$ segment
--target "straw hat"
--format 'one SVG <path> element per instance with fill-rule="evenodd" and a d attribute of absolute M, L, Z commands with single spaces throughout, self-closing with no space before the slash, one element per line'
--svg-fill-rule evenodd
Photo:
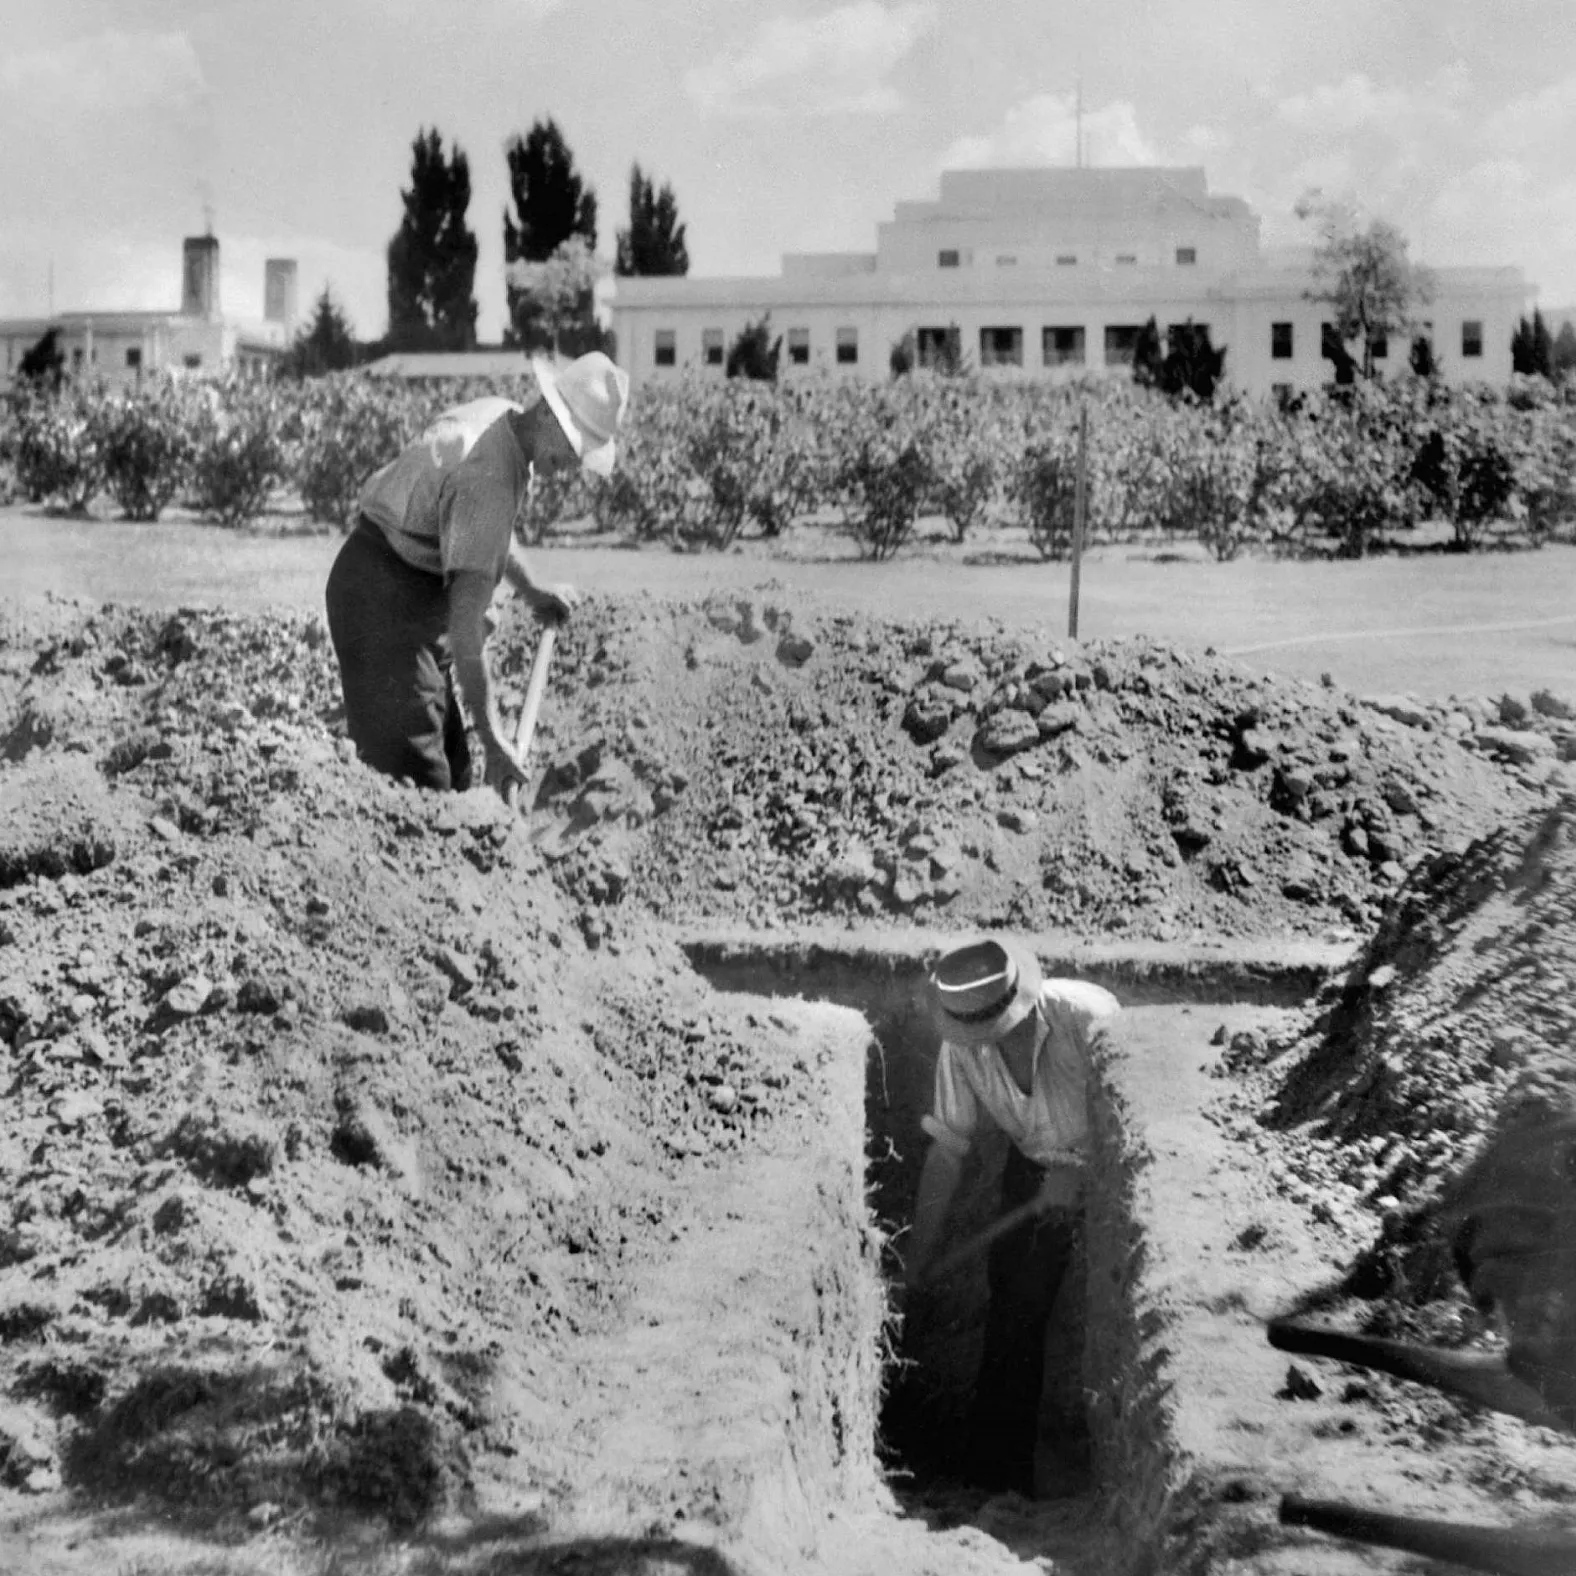
<path fill-rule="evenodd" d="M 944 1040 L 967 1046 L 981 1046 L 997 1042 L 1035 1011 L 1043 978 L 1038 962 L 1030 950 L 1007 938 L 986 938 L 949 951 L 938 960 L 928 976 L 928 994 L 933 1018 Z"/>
<path fill-rule="evenodd" d="M 584 468 L 605 479 L 612 473 L 616 456 L 614 442 L 629 398 L 629 376 L 599 350 L 557 367 L 541 355 L 531 357 L 531 367 L 539 388 Z"/>

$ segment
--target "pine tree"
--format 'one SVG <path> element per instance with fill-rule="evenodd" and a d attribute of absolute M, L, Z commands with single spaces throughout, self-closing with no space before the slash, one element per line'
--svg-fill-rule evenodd
<path fill-rule="evenodd" d="M 629 195 L 630 227 L 617 231 L 615 272 L 619 276 L 682 276 L 687 274 L 689 263 L 685 238 L 686 226 L 678 221 L 677 203 L 670 184 L 664 183 L 659 192 L 637 163 L 632 166 Z"/>
<path fill-rule="evenodd" d="M 451 156 L 446 157 L 438 130 L 420 131 L 413 143 L 411 187 L 401 193 L 405 211 L 400 226 L 387 248 L 389 330 L 387 345 L 390 350 L 466 350 L 475 346 L 477 306 L 473 293 L 478 242 L 464 221 L 471 194 L 468 160 L 456 143 Z"/>
<path fill-rule="evenodd" d="M 349 320 L 332 295 L 330 287 L 326 285 L 315 303 L 312 321 L 298 333 L 287 354 L 282 370 L 286 375 L 301 378 L 313 377 L 353 366 L 357 359 L 357 347 Z"/>
<path fill-rule="evenodd" d="M 1158 385 L 1163 392 L 1174 397 L 1186 391 L 1202 400 L 1211 399 L 1222 374 L 1226 350 L 1213 348 L 1209 327 L 1189 320 L 1169 329 L 1167 352 L 1159 367 Z"/>
<path fill-rule="evenodd" d="M 1576 371 L 1576 326 L 1567 318 L 1551 344 L 1551 367 L 1553 375 L 1557 378 Z"/>
<path fill-rule="evenodd" d="M 1532 319 L 1521 318 L 1511 340 L 1513 371 L 1526 375 L 1538 375 L 1550 379 L 1553 375 L 1553 342 L 1540 311 L 1535 308 Z"/>
<path fill-rule="evenodd" d="M 581 237 L 588 252 L 594 254 L 597 242 L 597 197 L 576 170 L 573 156 L 554 119 L 537 120 L 523 139 L 517 135 L 505 146 L 513 214 L 505 207 L 503 223 L 509 326 L 505 333 L 505 343 L 543 349 L 553 337 L 535 303 L 507 278 L 510 264 L 544 264 L 573 236 Z M 594 348 L 586 342 L 599 339 L 590 289 L 576 305 L 570 324 L 556 336 L 563 348 Z"/>
<path fill-rule="evenodd" d="M 1152 315 L 1140 329 L 1134 344 L 1132 367 L 1133 382 L 1141 386 L 1154 387 L 1159 385 L 1162 353 L 1156 320 Z"/>
<path fill-rule="evenodd" d="M 39 340 L 22 357 L 17 369 L 19 378 L 58 386 L 63 379 L 65 356 L 59 345 L 59 330 L 50 326 Z"/>

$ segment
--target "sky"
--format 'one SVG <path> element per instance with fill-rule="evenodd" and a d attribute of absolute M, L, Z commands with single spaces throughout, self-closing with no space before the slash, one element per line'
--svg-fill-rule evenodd
<path fill-rule="evenodd" d="M 944 167 L 1072 165 L 1080 81 L 1086 163 L 1203 166 L 1213 193 L 1245 197 L 1260 215 L 1266 244 L 1312 242 L 1293 207 L 1310 187 L 1397 224 L 1425 264 L 1519 264 L 1545 311 L 1576 303 L 1576 14 L 1565 0 L 770 0 L 0 0 L 0 315 L 179 306 L 181 239 L 211 226 L 221 245 L 221 301 L 227 315 L 261 317 L 265 257 L 296 257 L 303 311 L 327 286 L 365 339 L 387 327 L 384 250 L 399 221 L 414 136 L 433 126 L 470 161 L 481 339 L 496 342 L 504 326 L 502 215 L 508 198 L 505 143 L 551 116 L 599 201 L 599 251 L 609 259 L 627 215 L 631 164 L 674 188 L 695 276 L 776 273 L 783 251 L 869 251 L 897 201 L 935 198 Z"/>

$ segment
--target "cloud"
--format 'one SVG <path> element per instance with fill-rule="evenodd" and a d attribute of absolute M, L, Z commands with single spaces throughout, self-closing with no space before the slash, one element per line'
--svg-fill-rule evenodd
<path fill-rule="evenodd" d="M 1074 163 L 1077 155 L 1078 123 L 1075 95 L 1040 94 L 1008 109 L 1001 125 L 990 134 L 960 137 L 945 151 L 940 162 L 942 168 L 1008 167 Z M 1082 117 L 1084 162 L 1090 164 L 1116 167 L 1162 163 L 1152 144 L 1140 131 L 1132 104 L 1117 100 Z"/>
<path fill-rule="evenodd" d="M 702 113 L 735 116 L 798 114 L 886 114 L 901 107 L 902 100 L 887 76 L 937 21 L 936 8 L 932 3 L 905 3 L 888 7 L 875 0 L 857 0 L 853 3 L 804 19 L 779 17 L 766 21 L 745 47 L 685 73 L 684 90 Z"/>
<path fill-rule="evenodd" d="M 43 134 L 64 119 L 102 118 L 156 107 L 164 112 L 207 108 L 208 88 L 198 56 L 186 33 L 139 34 L 110 31 L 56 48 L 0 55 L 0 99 L 6 103 L 6 118 L 35 117 Z"/>

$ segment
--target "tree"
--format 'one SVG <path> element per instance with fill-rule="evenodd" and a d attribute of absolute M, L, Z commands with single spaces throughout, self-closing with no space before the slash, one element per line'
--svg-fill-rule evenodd
<path fill-rule="evenodd" d="M 1554 377 L 1559 378 L 1576 370 L 1576 326 L 1567 318 L 1553 342 L 1551 354 L 1551 365 Z"/>
<path fill-rule="evenodd" d="M 1538 375 L 1550 379 L 1553 375 L 1553 343 L 1546 324 L 1536 307 L 1532 319 L 1521 318 L 1511 340 L 1511 349 L 1514 372 L 1527 375 Z"/>
<path fill-rule="evenodd" d="M 358 358 L 357 347 L 349 320 L 332 295 L 330 287 L 326 285 L 316 301 L 311 322 L 297 334 L 285 358 L 282 369 L 286 375 L 301 378 L 313 377 L 354 366 Z"/>
<path fill-rule="evenodd" d="M 387 250 L 389 323 L 388 348 L 392 350 L 464 350 L 474 347 L 477 306 L 473 293 L 478 242 L 464 221 L 471 194 L 468 159 L 456 144 L 451 157 L 445 156 L 440 133 L 420 131 L 414 141 L 411 186 L 402 192 L 405 215 Z"/>
<path fill-rule="evenodd" d="M 1167 352 L 1159 367 L 1158 385 L 1162 392 L 1174 397 L 1186 392 L 1202 400 L 1211 400 L 1223 371 L 1226 350 L 1213 348 L 1208 324 L 1195 324 L 1190 318 L 1182 324 L 1171 326 L 1167 336 Z"/>
<path fill-rule="evenodd" d="M 516 315 L 515 323 L 526 325 L 517 342 L 524 343 L 528 334 L 543 333 L 554 352 L 565 350 L 565 338 L 584 326 L 584 304 L 590 300 L 603 267 L 580 234 L 572 234 L 547 259 L 538 263 L 518 259 L 506 266 L 506 283 Z"/>
<path fill-rule="evenodd" d="M 770 314 L 766 313 L 758 320 L 747 325 L 729 347 L 725 362 L 725 375 L 730 378 L 737 376 L 761 380 L 775 380 L 781 347 L 781 336 L 774 341 L 770 337 L 769 324 Z"/>
<path fill-rule="evenodd" d="M 664 183 L 658 192 L 636 162 L 631 171 L 629 197 L 630 227 L 617 231 L 614 273 L 620 276 L 682 276 L 687 274 L 689 263 L 685 238 L 686 226 L 678 221 L 677 203 L 670 184 Z"/>
<path fill-rule="evenodd" d="M 1132 365 L 1134 382 L 1140 386 L 1155 387 L 1159 385 L 1162 356 L 1158 328 L 1155 317 L 1151 316 L 1140 329 L 1134 344 Z"/>
<path fill-rule="evenodd" d="M 64 375 L 65 356 L 59 345 L 59 330 L 51 326 L 23 356 L 17 368 L 19 378 L 58 386 Z"/>
<path fill-rule="evenodd" d="M 597 241 L 597 198 L 575 169 L 574 158 L 553 118 L 535 121 L 525 137 L 514 136 L 505 148 L 513 213 L 506 206 L 503 217 L 504 249 L 509 322 L 504 341 L 529 348 L 543 348 L 554 336 L 509 281 L 509 267 L 518 262 L 545 264 L 573 235 L 583 239 L 587 253 L 595 253 Z M 600 337 L 595 323 L 592 293 L 589 286 L 568 329 L 559 328 L 557 338 Z"/>
<path fill-rule="evenodd" d="M 1308 298 L 1329 303 L 1333 308 L 1335 332 L 1343 343 L 1360 343 L 1362 376 L 1373 377 L 1375 346 L 1391 335 L 1398 337 L 1412 330 L 1413 308 L 1432 299 L 1433 287 L 1429 271 L 1409 262 L 1406 240 L 1395 226 L 1376 218 L 1360 229 L 1357 213 L 1349 203 L 1326 200 L 1311 191 L 1296 204 L 1297 217 L 1316 223 L 1320 238 L 1312 265 L 1317 286 L 1307 293 Z"/>

